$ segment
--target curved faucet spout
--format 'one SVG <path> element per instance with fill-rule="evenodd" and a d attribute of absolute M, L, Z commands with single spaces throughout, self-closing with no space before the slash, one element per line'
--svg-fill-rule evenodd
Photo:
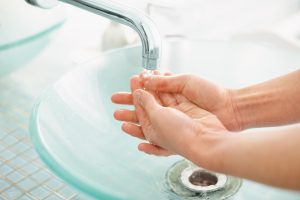
<path fill-rule="evenodd" d="M 156 27 L 151 19 L 143 13 L 137 9 L 114 2 L 107 0 L 59 0 L 59 1 L 67 3 L 102 16 L 117 22 L 128 26 L 135 30 L 139 34 L 142 44 L 142 58 L 143 62 L 142 64 L 145 69 L 152 70 L 156 69 L 158 67 L 161 53 L 161 39 Z M 43 8 L 50 8 L 57 4 L 57 0 L 24 0 L 29 3 Z"/>

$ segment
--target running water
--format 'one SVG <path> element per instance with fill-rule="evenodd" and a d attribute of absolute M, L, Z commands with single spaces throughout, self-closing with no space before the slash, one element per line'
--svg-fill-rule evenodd
<path fill-rule="evenodd" d="M 148 76 L 146 77 L 154 75 L 154 70 L 149 70 L 145 69 L 143 72 L 145 76 Z"/>
<path fill-rule="evenodd" d="M 150 70 L 144 69 L 143 73 L 145 77 L 150 77 L 154 75 L 154 70 Z M 146 88 L 144 88 L 142 89 L 146 90 Z"/>

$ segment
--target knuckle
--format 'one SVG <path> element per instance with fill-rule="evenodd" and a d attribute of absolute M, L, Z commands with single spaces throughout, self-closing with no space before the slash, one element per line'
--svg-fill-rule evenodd
<path fill-rule="evenodd" d="M 132 111 L 130 117 L 130 118 L 132 122 L 136 122 L 137 121 L 137 117 L 135 111 Z"/>
<path fill-rule="evenodd" d="M 157 86 L 164 88 L 168 86 L 169 85 L 169 81 L 167 80 L 170 80 L 164 77 L 156 77 L 152 79 L 155 84 L 156 82 Z"/>
<path fill-rule="evenodd" d="M 181 89 L 183 90 L 194 84 L 195 82 L 196 81 L 198 77 L 196 75 L 190 74 L 185 74 L 184 76 L 183 74 L 183 78 L 182 83 L 183 81 L 182 87 Z"/>

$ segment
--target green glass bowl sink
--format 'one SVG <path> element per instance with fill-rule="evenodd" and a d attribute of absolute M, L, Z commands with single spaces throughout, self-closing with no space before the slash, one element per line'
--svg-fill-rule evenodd
<path fill-rule="evenodd" d="M 46 10 L 32 6 L 25 2 L 25 0 L 11 0 L 9 1 L 0 2 L 0 76 L 4 75 L 18 68 L 23 66 L 30 61 L 42 51 L 52 39 L 53 35 L 61 26 L 65 19 L 62 8 L 58 7 L 50 10 Z"/>
<path fill-rule="evenodd" d="M 177 156 L 165 158 L 150 156 L 137 151 L 139 140 L 128 136 L 121 131 L 119 122 L 113 120 L 113 111 L 119 107 L 111 103 L 110 98 L 112 93 L 119 91 L 129 91 L 129 79 L 133 75 L 141 72 L 141 49 L 138 45 L 109 52 L 66 74 L 58 82 L 48 89 L 44 93 L 37 101 L 33 109 L 30 121 L 31 136 L 37 151 L 44 162 L 59 176 L 68 183 L 79 190 L 97 199 L 181 199 L 168 190 L 165 181 L 166 172 L 174 163 L 182 158 Z M 275 36 L 258 36 L 228 41 L 191 41 L 178 38 L 168 39 L 164 44 L 162 66 L 175 73 L 183 72 L 194 73 L 229 87 L 238 87 L 273 77 L 297 69 L 300 65 L 300 49 Z M 299 194 L 273 188 L 248 181 L 244 181 L 243 185 L 234 198 L 239 199 L 266 199 L 266 195 L 272 199 L 300 199 Z"/>

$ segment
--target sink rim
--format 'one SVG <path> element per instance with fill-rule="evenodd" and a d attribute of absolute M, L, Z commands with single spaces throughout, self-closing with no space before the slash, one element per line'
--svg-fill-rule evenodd
<path fill-rule="evenodd" d="M 5 43 L 0 45 L 0 51 L 4 51 L 9 49 L 17 47 L 36 40 L 54 31 L 59 29 L 59 28 L 63 26 L 63 25 L 66 21 L 66 19 L 64 19 L 60 21 L 46 29 L 42 31 L 24 38 L 11 42 Z"/>

